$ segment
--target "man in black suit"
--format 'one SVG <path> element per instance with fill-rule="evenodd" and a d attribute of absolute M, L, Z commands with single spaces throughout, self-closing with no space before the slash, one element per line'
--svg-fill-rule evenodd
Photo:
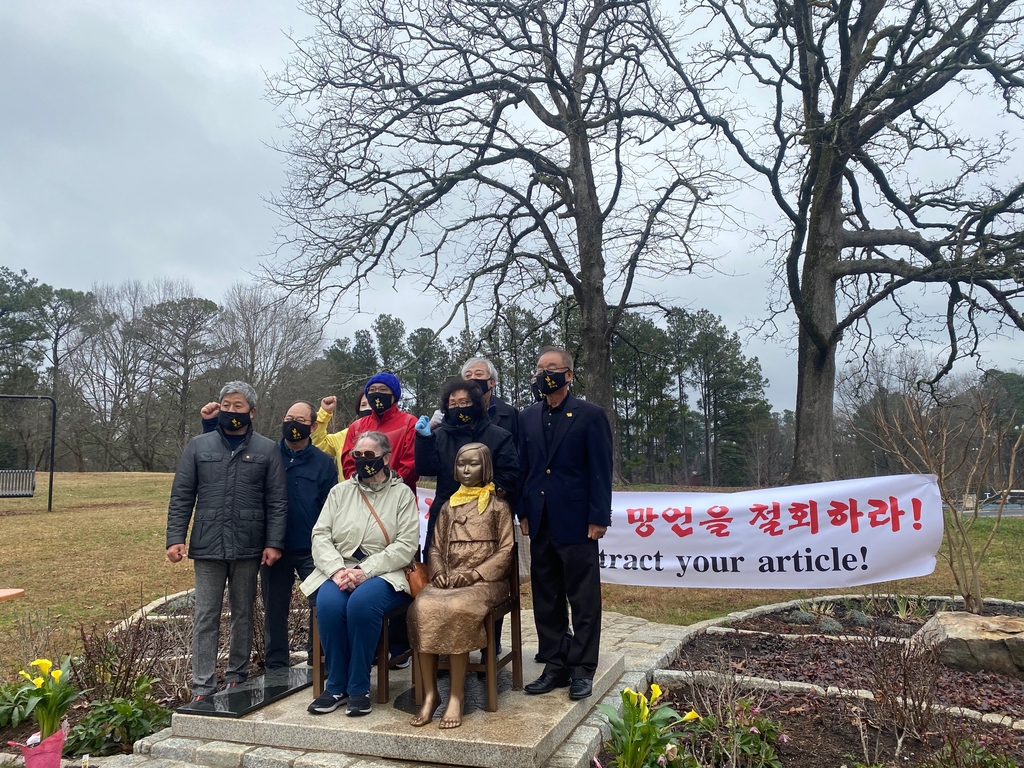
<path fill-rule="evenodd" d="M 546 346 L 538 359 L 535 381 L 545 398 L 520 413 L 519 446 L 522 486 L 516 511 L 521 524 L 531 537 L 531 575 L 535 619 L 539 642 L 538 660 L 544 663 L 544 674 L 524 687 L 527 694 L 543 694 L 568 685 L 570 699 L 577 700 L 592 696 L 592 680 L 598 663 L 601 623 L 601 597 L 598 540 L 604 535 L 611 517 L 612 435 L 604 409 L 575 397 L 568 391 L 573 378 L 573 358 L 563 349 Z M 566 601 L 571 609 L 573 634 L 566 643 L 569 618 Z"/>

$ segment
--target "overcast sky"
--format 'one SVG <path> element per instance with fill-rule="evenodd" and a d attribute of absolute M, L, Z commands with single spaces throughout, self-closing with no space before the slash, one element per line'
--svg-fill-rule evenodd
<path fill-rule="evenodd" d="M 228 286 L 258 269 L 260 257 L 271 248 L 278 219 L 261 200 L 284 186 L 282 157 L 267 145 L 282 139 L 274 107 L 264 98 L 266 72 L 277 71 L 292 47 L 284 33 L 309 31 L 309 20 L 288 0 L 242 0 L 143 2 L 136 0 L 1 0 L 0 5 L 0 216 L 0 262 L 55 286 L 85 290 L 98 283 L 164 276 L 189 279 L 201 294 L 217 301 Z M 706 308 L 722 316 L 729 328 L 740 331 L 744 318 L 761 313 L 766 300 L 764 255 L 733 231 L 718 237 L 715 247 L 728 256 L 721 267 L 728 275 L 681 278 L 661 286 L 661 296 L 690 309 Z M 795 407 L 795 362 L 790 331 L 776 344 L 748 339 L 747 354 L 757 355 L 770 382 L 768 394 L 776 410 Z M 441 317 L 429 315 L 434 302 L 382 290 L 363 305 L 364 309 L 390 312 L 403 318 L 410 327 L 439 324 Z M 1015 365 L 1008 343 L 1000 354 L 1006 365 Z M 334 334 L 348 333 L 352 327 L 333 327 Z"/>

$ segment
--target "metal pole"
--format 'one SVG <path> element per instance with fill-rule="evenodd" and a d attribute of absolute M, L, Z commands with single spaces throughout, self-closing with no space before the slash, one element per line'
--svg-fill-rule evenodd
<path fill-rule="evenodd" d="M 48 501 L 47 512 L 52 511 L 53 485 L 55 454 L 55 445 L 57 406 L 55 399 L 51 396 L 29 395 L 18 395 L 0 394 L 0 399 L 14 399 L 18 400 L 23 399 L 48 400 L 51 404 L 51 432 L 50 447 Z"/>

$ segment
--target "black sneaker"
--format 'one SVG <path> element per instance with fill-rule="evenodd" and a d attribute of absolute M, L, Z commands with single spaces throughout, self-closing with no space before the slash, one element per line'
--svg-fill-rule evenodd
<path fill-rule="evenodd" d="M 358 696 L 353 696 L 349 698 L 346 714 L 351 717 L 369 714 L 372 710 L 370 698 L 368 694 Z"/>
<path fill-rule="evenodd" d="M 326 714 L 336 710 L 348 701 L 348 696 L 345 694 L 333 694 L 326 691 L 319 696 L 307 707 L 307 711 L 312 714 Z"/>

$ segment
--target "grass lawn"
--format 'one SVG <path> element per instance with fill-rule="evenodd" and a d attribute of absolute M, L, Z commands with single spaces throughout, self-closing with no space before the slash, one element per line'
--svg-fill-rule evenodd
<path fill-rule="evenodd" d="M 27 596 L 0 604 L 0 676 L 18 662 L 10 657 L 11 637 L 20 618 L 48 612 L 50 622 L 70 634 L 80 623 L 87 627 L 119 620 L 124 607 L 132 610 L 156 598 L 192 587 L 193 577 L 189 562 L 172 565 L 164 558 L 164 536 L 171 475 L 154 473 L 57 473 L 55 480 L 53 513 L 46 513 L 46 475 L 41 475 L 35 498 L 0 500 L 0 587 L 24 587 Z M 730 590 L 604 586 L 605 609 L 667 623 L 686 624 L 768 602 L 824 594 L 812 591 Z M 983 567 L 984 595 L 1024 601 L 1024 518 L 1006 519 Z M 941 561 L 931 576 L 874 586 L 879 593 L 912 594 L 956 594 L 949 568 Z M 982 519 L 977 526 L 979 538 L 991 529 L 992 520 Z"/>

